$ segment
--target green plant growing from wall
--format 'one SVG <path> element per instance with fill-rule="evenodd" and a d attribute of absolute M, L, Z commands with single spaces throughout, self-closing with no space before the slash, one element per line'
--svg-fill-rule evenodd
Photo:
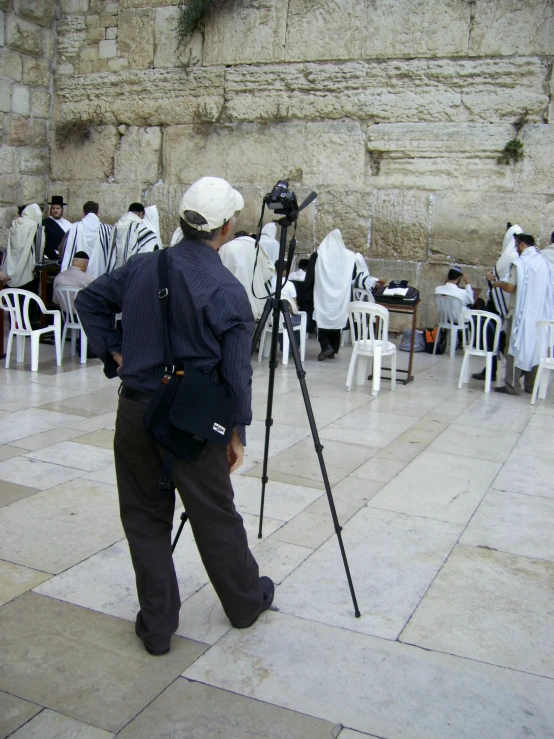
<path fill-rule="evenodd" d="M 209 10 L 215 6 L 230 5 L 233 0 L 180 0 L 178 8 L 178 14 L 177 35 L 180 43 L 184 42 L 195 32 L 203 29 L 204 20 Z"/>
<path fill-rule="evenodd" d="M 520 134 L 524 126 L 527 122 L 528 115 L 528 111 L 526 108 L 523 113 L 516 120 L 513 124 L 517 135 L 512 139 L 508 141 L 497 160 L 497 163 L 507 165 L 521 161 L 525 155 L 524 147 L 519 137 Z"/>

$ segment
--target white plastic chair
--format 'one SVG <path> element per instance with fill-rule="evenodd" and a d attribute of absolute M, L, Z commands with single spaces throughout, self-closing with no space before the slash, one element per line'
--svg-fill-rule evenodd
<path fill-rule="evenodd" d="M 16 288 L 8 288 L 0 292 L 2 309 L 10 313 L 10 330 L 7 343 L 5 367 L 9 369 L 13 339 L 16 336 L 16 360 L 19 364 L 24 361 L 25 347 L 25 337 L 31 337 L 31 371 L 37 371 L 39 362 L 39 342 L 42 335 L 54 332 L 57 367 L 61 365 L 61 313 L 57 310 L 47 310 L 42 300 L 32 292 Z M 42 314 L 53 316 L 54 323 L 39 329 L 33 329 L 29 316 L 29 308 L 33 301 L 37 303 Z"/>
<path fill-rule="evenodd" d="M 433 354 L 435 354 L 441 328 L 450 332 L 450 359 L 454 358 L 457 344 L 458 330 L 463 332 L 464 324 L 464 318 L 465 312 L 463 312 L 464 304 L 459 298 L 450 295 L 442 294 L 436 291 L 436 299 L 439 318 L 439 323 L 434 345 L 433 350 Z"/>
<path fill-rule="evenodd" d="M 290 299 L 283 297 L 288 301 L 291 308 L 291 316 L 294 315 L 300 316 L 301 320 L 299 325 L 293 327 L 293 331 L 298 331 L 300 334 L 300 358 L 303 363 L 305 359 L 305 352 L 307 328 L 307 313 L 304 311 L 298 311 L 294 314 L 295 305 Z M 258 361 L 261 362 L 264 356 L 269 356 L 269 351 L 272 327 L 272 318 L 273 314 L 271 313 L 264 327 L 259 344 Z M 282 361 L 283 365 L 288 365 L 290 346 L 289 337 L 284 325 L 284 318 L 280 314 L 280 324 L 278 333 L 282 334 L 283 338 L 283 348 L 282 353 L 283 357 Z M 268 341 L 266 350 L 266 338 Z"/>
<path fill-rule="evenodd" d="M 60 307 L 63 315 L 64 323 L 62 337 L 62 356 L 65 349 L 65 343 L 68 331 L 71 332 L 71 356 L 76 356 L 76 342 L 78 334 L 80 333 L 80 364 L 86 364 L 87 360 L 87 346 L 88 344 L 86 334 L 80 320 L 74 304 L 76 296 L 81 288 L 75 287 L 64 287 L 56 289 L 57 294 L 60 299 Z"/>
<path fill-rule="evenodd" d="M 539 399 L 545 399 L 547 391 L 549 378 L 549 371 L 554 370 L 554 321 L 542 320 L 537 322 L 537 336 L 539 352 L 539 363 L 532 394 L 531 400 L 531 404 L 534 405 L 538 394 Z"/>
<path fill-rule="evenodd" d="M 364 302 L 375 303 L 375 299 L 371 291 L 363 288 L 354 287 L 352 290 L 353 302 Z M 351 341 L 351 333 L 349 329 L 343 329 L 341 336 L 341 348 Z"/>
<path fill-rule="evenodd" d="M 466 322 L 463 337 L 464 356 L 459 378 L 458 389 L 462 389 L 463 384 L 469 383 L 470 356 L 485 357 L 485 383 L 484 392 L 489 394 L 491 386 L 492 369 L 493 357 L 497 354 L 502 322 L 500 317 L 490 312 L 479 310 L 468 310 L 465 314 Z M 495 324 L 492 350 L 487 349 L 487 332 L 491 323 Z"/>
<path fill-rule="evenodd" d="M 377 395 L 380 389 L 382 356 L 391 356 L 391 390 L 395 391 L 396 375 L 396 346 L 388 340 L 389 313 L 387 309 L 374 303 L 362 302 L 352 302 L 349 306 L 349 314 L 350 330 L 354 346 L 348 371 L 346 383 L 347 391 L 351 390 L 355 367 L 358 362 L 357 379 L 357 385 L 363 385 L 367 374 L 367 357 L 373 357 L 373 370 L 372 395 Z"/>

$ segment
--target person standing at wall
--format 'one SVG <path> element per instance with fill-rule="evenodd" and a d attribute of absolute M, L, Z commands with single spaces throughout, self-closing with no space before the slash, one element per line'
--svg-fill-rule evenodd
<path fill-rule="evenodd" d="M 160 247 L 156 234 L 143 223 L 146 208 L 140 203 L 132 203 L 127 211 L 117 222 L 112 230 L 106 263 L 106 271 L 110 272 L 122 266 L 135 254 L 152 252 Z"/>
<path fill-rule="evenodd" d="M 49 203 L 50 207 L 50 215 L 42 221 L 45 233 L 45 239 L 44 256 L 55 261 L 59 258 L 59 247 L 67 232 L 72 224 L 64 216 L 64 209 L 66 205 L 62 196 L 54 195 Z"/>
<path fill-rule="evenodd" d="M 236 277 L 246 290 L 255 320 L 261 317 L 267 298 L 271 291 L 270 284 L 275 272 L 274 267 L 268 257 L 262 244 L 260 243 L 257 251 L 255 247 L 255 241 L 249 235 L 236 237 L 222 246 L 219 251 L 219 255 L 223 264 Z"/>
<path fill-rule="evenodd" d="M 63 248 L 63 255 L 61 267 L 62 272 L 70 267 L 77 252 L 85 252 L 89 261 L 88 266 L 88 275 L 95 279 L 106 271 L 106 264 L 112 227 L 101 222 L 98 216 L 99 212 L 99 204 L 93 201 L 87 201 L 83 206 L 83 218 L 70 227 L 63 242 L 60 246 L 60 252 Z"/>
<path fill-rule="evenodd" d="M 269 578 L 259 576 L 258 566 L 249 548 L 242 519 L 235 508 L 230 474 L 242 464 L 246 425 L 251 422 L 251 340 L 254 322 L 248 298 L 242 285 L 223 265 L 217 252 L 230 236 L 236 213 L 244 207 L 243 197 L 221 178 L 205 177 L 192 184 L 183 197 L 179 211 L 184 240 L 168 250 L 169 339 L 174 358 L 193 367 L 226 388 L 235 400 L 235 427 L 228 447 L 208 443 L 194 462 L 175 457 L 171 475 L 185 507 L 204 566 L 232 626 L 247 629 L 273 602 L 274 586 Z M 75 303 L 89 340 L 98 357 L 105 363 L 105 375 L 122 379 L 114 443 L 115 461 L 122 523 L 127 537 L 135 571 L 140 608 L 134 628 L 150 655 L 163 655 L 169 651 L 171 637 L 178 627 L 180 603 L 179 592 L 171 551 L 171 535 L 175 498 L 174 493 L 161 496 L 158 486 L 162 468 L 163 451 L 146 433 L 143 422 L 145 412 L 165 373 L 164 331 L 157 276 L 159 252 L 134 256 L 122 268 L 103 275 L 78 295 Z M 123 335 L 114 328 L 114 313 L 123 313 Z"/>

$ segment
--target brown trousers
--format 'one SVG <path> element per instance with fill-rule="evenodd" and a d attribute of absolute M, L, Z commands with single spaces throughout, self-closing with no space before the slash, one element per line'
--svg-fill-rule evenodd
<path fill-rule="evenodd" d="M 171 551 L 171 534 L 176 496 L 160 493 L 158 488 L 164 451 L 148 437 L 143 427 L 144 404 L 120 397 L 116 423 L 114 450 L 121 519 L 129 545 L 135 572 L 140 611 L 137 617 L 137 632 L 149 648 L 159 650 L 167 648 L 179 622 L 180 597 Z M 182 500 L 206 571 L 228 617 L 235 626 L 245 625 L 251 621 L 263 602 L 257 563 L 249 549 L 243 522 L 234 505 L 234 495 L 224 446 L 208 444 L 197 460 L 190 462 L 175 458 L 172 477 Z"/>

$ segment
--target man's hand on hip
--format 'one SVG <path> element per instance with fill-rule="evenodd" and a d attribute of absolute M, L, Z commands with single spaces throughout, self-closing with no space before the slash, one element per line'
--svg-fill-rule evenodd
<path fill-rule="evenodd" d="M 242 465 L 244 457 L 244 448 L 238 432 L 236 428 L 233 429 L 232 437 L 226 448 L 226 452 L 229 465 L 229 469 L 230 473 L 234 472 Z"/>

